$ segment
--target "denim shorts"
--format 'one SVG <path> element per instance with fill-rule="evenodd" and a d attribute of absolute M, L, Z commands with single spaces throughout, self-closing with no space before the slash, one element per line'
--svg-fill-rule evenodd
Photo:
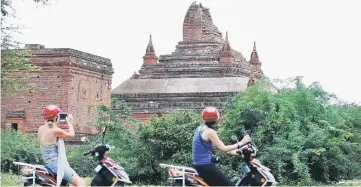
<path fill-rule="evenodd" d="M 72 178 L 73 175 L 77 173 L 70 167 L 66 167 L 65 169 L 64 167 L 64 173 L 63 180 L 68 181 L 66 182 L 70 182 Z M 50 169 L 53 173 L 57 173 L 58 167 L 57 162 L 52 162 L 45 165 L 48 169 Z"/>

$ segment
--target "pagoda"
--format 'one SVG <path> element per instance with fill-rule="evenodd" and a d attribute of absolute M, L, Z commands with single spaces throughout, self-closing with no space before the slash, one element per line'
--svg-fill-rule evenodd
<path fill-rule="evenodd" d="M 183 41 L 178 42 L 175 51 L 170 54 L 157 56 L 150 36 L 145 55 L 143 57 L 143 64 L 139 72 L 135 72 L 132 77 L 122 83 L 112 91 L 112 97 L 120 98 L 126 101 L 131 108 L 131 114 L 137 119 L 146 123 L 151 119 L 153 115 L 159 115 L 170 112 L 186 110 L 200 111 L 208 106 L 222 107 L 229 97 L 255 84 L 255 82 L 263 76 L 261 65 L 255 44 L 249 61 L 239 52 L 231 48 L 228 33 L 227 31 L 224 38 L 222 34 L 213 23 L 211 15 L 208 8 L 204 7 L 200 4 L 193 2 L 186 13 L 183 24 Z M 113 110 L 117 109 L 117 105 L 113 105 Z"/>

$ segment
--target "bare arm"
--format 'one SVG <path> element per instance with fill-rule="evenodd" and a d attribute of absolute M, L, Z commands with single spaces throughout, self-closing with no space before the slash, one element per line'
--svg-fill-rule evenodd
<path fill-rule="evenodd" d="M 73 121 L 74 121 L 72 116 L 70 113 L 69 116 L 67 119 L 67 123 L 69 128 L 69 132 L 68 132 L 64 130 L 59 128 L 55 128 L 54 130 L 55 136 L 59 137 L 60 138 L 74 138 L 75 136 L 75 131 L 73 125 Z"/>
<path fill-rule="evenodd" d="M 251 141 L 250 137 L 251 136 L 247 135 L 241 140 L 242 141 L 238 143 L 240 147 L 245 145 Z M 238 149 L 233 150 L 226 153 L 233 156 L 239 156 L 238 152 L 237 154 Z M 255 153 L 250 154 L 253 156 L 254 156 L 257 154 Z"/>
<path fill-rule="evenodd" d="M 234 150 L 238 148 L 238 143 L 231 145 L 225 146 L 224 144 L 219 138 L 217 134 L 213 129 L 209 129 L 207 133 L 208 139 L 212 141 L 211 142 L 221 151 L 224 152 L 228 152 Z"/>
<path fill-rule="evenodd" d="M 70 130 L 70 126 L 69 128 L 69 132 L 68 132 L 64 130 L 59 128 L 55 128 L 54 131 L 55 136 L 61 138 L 74 138 L 75 136 L 74 130 L 72 133 Z"/>
<path fill-rule="evenodd" d="M 224 144 L 219 138 L 217 134 L 213 129 L 209 129 L 207 133 L 208 139 L 212 141 L 212 142 L 220 151 L 225 152 L 229 152 L 234 150 L 238 148 L 238 146 L 242 146 L 251 141 L 249 135 L 247 135 L 239 142 L 235 144 L 226 146 Z M 233 152 L 236 154 L 238 153 Z"/>
<path fill-rule="evenodd" d="M 237 149 L 233 150 L 226 153 L 233 156 L 239 156 L 238 152 L 237 154 Z"/>

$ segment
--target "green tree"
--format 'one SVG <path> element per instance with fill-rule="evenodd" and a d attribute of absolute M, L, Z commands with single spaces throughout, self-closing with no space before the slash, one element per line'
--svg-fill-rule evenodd
<path fill-rule="evenodd" d="M 2 13 L 1 22 L 1 61 L 1 77 L 2 93 L 9 94 L 15 93 L 20 91 L 31 85 L 28 85 L 28 78 L 27 76 L 29 72 L 40 69 L 28 61 L 29 53 L 26 49 L 19 49 L 19 43 L 14 36 L 15 33 L 20 33 L 21 27 L 11 24 L 11 19 L 16 17 L 15 13 L 15 9 L 12 5 L 12 0 L 1 0 L 1 15 Z M 41 3 L 45 4 L 49 2 L 48 0 L 32 0 L 37 3 L 43 2 Z"/>
<path fill-rule="evenodd" d="M 225 113 L 225 121 L 220 130 L 224 139 L 233 134 L 242 136 L 243 129 L 250 134 L 253 140 L 260 150 L 259 159 L 272 169 L 277 178 L 282 184 L 293 185 L 309 185 L 315 182 L 327 183 L 360 176 L 359 168 L 361 168 L 360 159 L 361 148 L 360 143 L 360 128 L 361 107 L 332 104 L 337 98 L 323 90 L 319 84 L 315 83 L 308 87 L 302 83 L 302 79 L 298 77 L 288 86 L 279 90 L 278 93 L 272 93 L 262 88 L 269 82 L 263 81 L 232 98 Z M 239 160 L 228 157 L 224 167 L 231 176 L 236 174 L 236 166 Z"/>

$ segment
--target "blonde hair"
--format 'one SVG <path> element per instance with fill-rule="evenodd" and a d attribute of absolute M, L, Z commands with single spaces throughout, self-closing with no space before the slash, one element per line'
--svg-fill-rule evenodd
<path fill-rule="evenodd" d="M 56 122 L 55 124 L 54 120 L 49 120 L 48 119 L 47 124 L 50 128 L 55 128 L 56 126 Z"/>

